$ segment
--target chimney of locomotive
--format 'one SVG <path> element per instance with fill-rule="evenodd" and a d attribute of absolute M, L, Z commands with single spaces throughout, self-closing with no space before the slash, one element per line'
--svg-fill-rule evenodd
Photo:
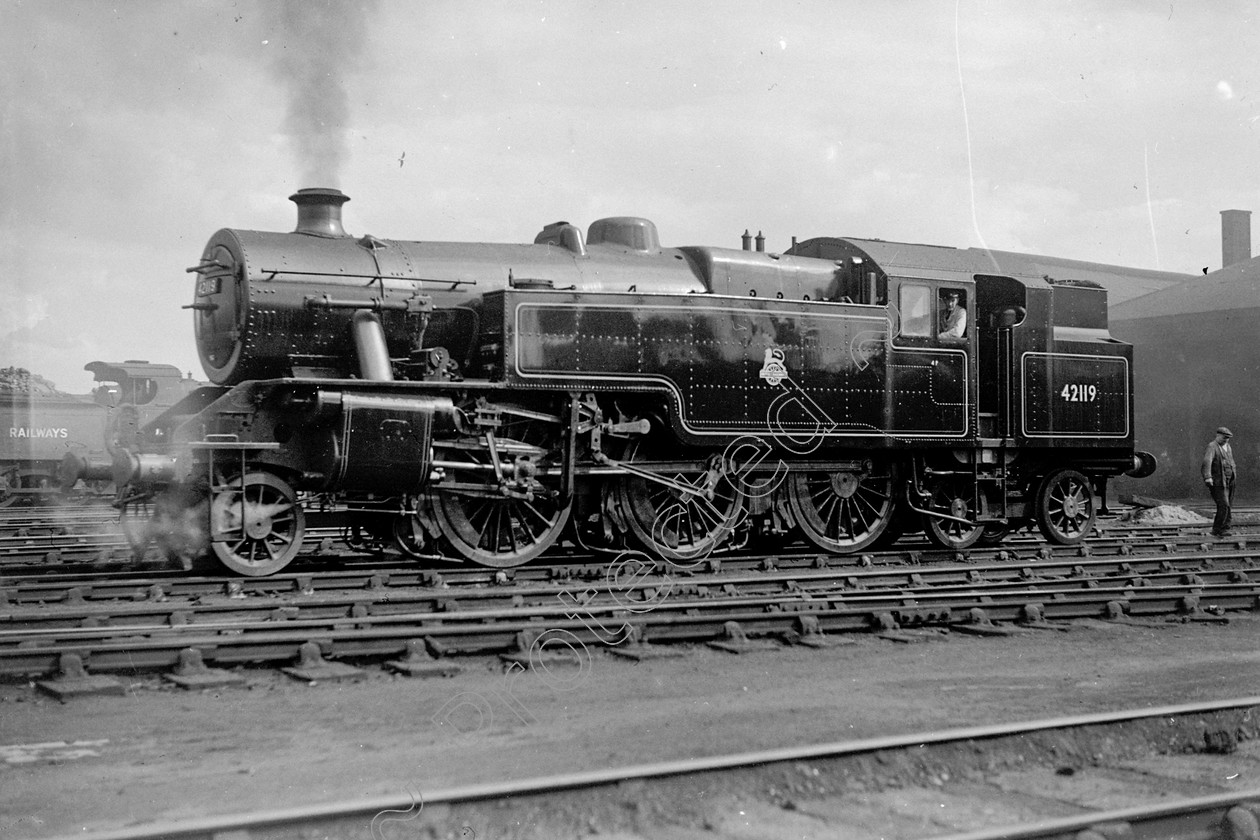
<path fill-rule="evenodd" d="M 331 188 L 305 188 L 299 190 L 288 198 L 298 206 L 297 225 L 294 232 L 329 238 L 348 236 L 342 225 L 342 211 L 340 206 L 350 199 L 339 190 Z"/>
<path fill-rule="evenodd" d="M 1220 210 L 1222 218 L 1222 269 L 1251 259 L 1250 211 L 1242 210 Z"/>

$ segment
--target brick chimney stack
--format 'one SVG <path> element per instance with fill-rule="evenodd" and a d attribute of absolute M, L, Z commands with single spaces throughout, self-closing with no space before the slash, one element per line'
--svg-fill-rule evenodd
<path fill-rule="evenodd" d="M 1222 222 L 1222 267 L 1224 268 L 1250 259 L 1252 255 L 1250 224 L 1251 211 L 1241 210 L 1221 210 Z"/>

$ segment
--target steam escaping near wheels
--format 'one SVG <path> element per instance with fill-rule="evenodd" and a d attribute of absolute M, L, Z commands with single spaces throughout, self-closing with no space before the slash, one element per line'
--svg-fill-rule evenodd
<path fill-rule="evenodd" d="M 125 487 L 123 498 L 118 502 L 120 526 L 137 561 L 145 560 L 152 545 L 164 558 L 190 569 L 197 569 L 207 566 L 205 559 L 210 549 L 209 533 L 206 525 L 209 512 L 209 501 L 205 494 L 183 487 L 173 486 L 155 494 L 129 493 Z"/>

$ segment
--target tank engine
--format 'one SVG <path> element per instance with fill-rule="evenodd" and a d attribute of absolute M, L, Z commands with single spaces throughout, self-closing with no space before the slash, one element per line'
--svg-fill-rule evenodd
<path fill-rule="evenodd" d="M 1107 334 L 1105 289 L 1041 275 L 1015 257 L 992 258 L 982 252 L 858 239 L 813 238 L 783 254 L 705 247 L 662 248 L 652 222 L 626 216 L 595 221 L 586 234 L 564 221 L 545 226 L 531 245 L 403 241 L 346 235 L 340 216 L 346 195 L 313 188 L 295 193 L 299 223 L 291 234 L 224 229 L 212 235 L 195 273 L 194 317 L 197 348 L 211 382 L 155 420 L 113 463 L 124 515 L 152 518 L 171 552 L 210 553 L 239 574 L 265 575 L 283 568 L 298 552 L 308 519 L 303 497 L 320 495 L 346 503 L 362 523 L 389 521 L 401 547 L 496 567 L 525 564 L 562 538 L 618 546 L 629 542 L 671 563 L 690 564 L 753 533 L 785 539 L 793 533 L 830 552 L 851 554 L 919 526 L 941 547 L 963 548 L 1034 522 L 1049 540 L 1069 545 L 1087 536 L 1109 476 L 1153 471 L 1151 456 L 1133 451 L 1132 348 Z"/>

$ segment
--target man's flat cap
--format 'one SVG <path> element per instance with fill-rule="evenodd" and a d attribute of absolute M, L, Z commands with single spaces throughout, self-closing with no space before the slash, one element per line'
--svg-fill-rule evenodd
<path fill-rule="evenodd" d="M 1216 428 L 1216 434 L 1220 434 L 1224 435 L 1228 437 L 1232 437 L 1233 433 L 1230 429 L 1224 426 Z"/>

